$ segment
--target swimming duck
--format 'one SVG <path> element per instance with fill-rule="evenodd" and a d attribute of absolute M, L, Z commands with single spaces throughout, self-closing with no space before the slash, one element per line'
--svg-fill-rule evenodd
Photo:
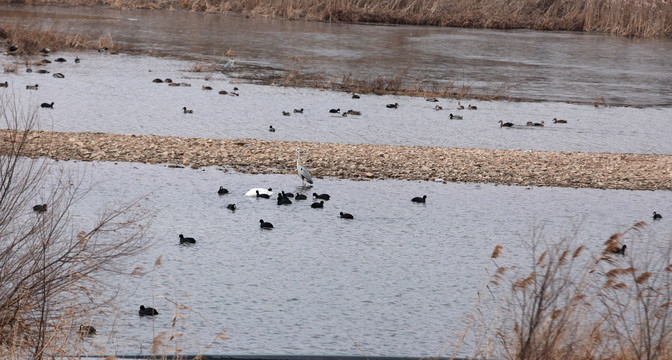
<path fill-rule="evenodd" d="M 457 109 L 459 110 L 463 110 L 464 108 L 464 106 L 460 104 L 459 100 L 458 103 Z"/>
<path fill-rule="evenodd" d="M 8 87 L 8 83 L 6 80 L 4 83 L 0 83 L 0 87 Z"/>
<path fill-rule="evenodd" d="M 245 194 L 245 196 L 252 197 L 256 197 L 257 192 L 262 193 L 268 194 L 269 196 L 273 194 L 272 189 L 273 188 L 264 189 L 266 188 L 255 188 L 248 190 Z"/>
<path fill-rule="evenodd" d="M 282 111 L 282 115 L 285 116 L 289 116 L 291 115 L 290 112 L 284 111 Z"/>
<path fill-rule="evenodd" d="M 386 107 L 389 108 L 393 108 L 395 109 L 399 107 L 399 104 L 397 103 L 393 103 L 395 104 L 387 104 Z"/>
<path fill-rule="evenodd" d="M 322 199 L 320 202 L 315 202 L 311 204 L 311 208 L 323 208 L 324 202 Z"/>
<path fill-rule="evenodd" d="M 657 212 L 654 211 L 653 214 L 653 220 L 658 220 L 662 219 L 662 215 L 657 213 Z M 46 205 L 45 206 L 46 208 Z"/>
<path fill-rule="evenodd" d="M 235 211 L 236 209 L 236 205 L 234 204 L 229 204 L 225 207 L 228 209 L 232 211 Z"/>
<path fill-rule="evenodd" d="M 540 122 L 542 123 L 533 123 L 533 125 L 539 127 L 543 127 L 544 125 L 544 121 Z"/>
<path fill-rule="evenodd" d="M 477 110 L 477 107 L 476 106 L 472 106 L 470 103 L 467 108 L 469 110 Z"/>
<path fill-rule="evenodd" d="M 435 98 L 426 98 L 426 101 L 431 102 L 438 102 L 439 100 Z"/>
<path fill-rule="evenodd" d="M 45 212 L 47 209 L 47 204 L 39 204 L 34 206 L 33 207 L 33 211 L 38 212 Z"/>
<path fill-rule="evenodd" d="M 220 90 L 218 93 L 222 95 L 227 95 L 228 93 L 228 91 L 224 90 Z"/>
<path fill-rule="evenodd" d="M 272 127 L 274 126 L 270 125 L 268 130 L 270 131 L 268 132 L 275 132 L 275 128 Z"/>
<path fill-rule="evenodd" d="M 348 213 L 340 212 L 340 218 L 347 219 L 354 219 L 353 215 L 352 215 Z"/>
<path fill-rule="evenodd" d="M 212 87 L 203 85 L 202 88 L 202 90 L 213 90 Z"/>
<path fill-rule="evenodd" d="M 62 62 L 66 62 L 68 61 L 64 58 L 60 57 L 56 59 L 53 61 L 64 63 Z"/>
<path fill-rule="evenodd" d="M 613 253 L 616 254 L 625 255 L 625 250 L 626 252 L 627 245 L 623 245 L 621 248 L 617 248 L 613 250 Z"/>
<path fill-rule="evenodd" d="M 193 112 L 193 110 L 192 109 L 188 109 L 185 107 L 183 107 L 183 113 L 186 114 L 192 114 Z"/>
<path fill-rule="evenodd" d="M 352 99 L 360 99 L 360 95 L 356 94 L 353 94 L 352 97 Z"/>
<path fill-rule="evenodd" d="M 292 203 L 292 202 L 288 197 L 281 195 L 283 194 L 278 194 L 277 203 L 277 205 L 291 205 Z"/>
<path fill-rule="evenodd" d="M 227 194 L 230 192 L 226 189 L 222 187 L 224 186 L 220 186 L 220 188 L 218 190 L 218 194 L 221 195 Z"/>
<path fill-rule="evenodd" d="M 141 305 L 139 309 L 139 315 L 142 316 L 152 316 L 160 314 L 158 312 L 158 311 L 151 307 L 146 307 L 143 305 Z"/>
<path fill-rule="evenodd" d="M 271 224 L 273 223 L 263 221 L 263 219 L 260 219 L 260 228 L 265 229 L 272 229 L 275 227 Z"/>
<path fill-rule="evenodd" d="M 426 201 L 427 195 L 423 195 L 422 197 L 416 197 L 412 198 L 411 202 L 421 203 L 425 203 Z"/>
<path fill-rule="evenodd" d="M 28 85 L 27 84 L 26 89 L 31 90 L 38 90 L 38 86 L 40 85 L 36 84 L 34 85 Z"/>
<path fill-rule="evenodd" d="M 181 233 L 179 236 L 180 242 L 178 243 L 183 244 L 195 244 L 196 242 L 194 238 L 190 237 L 184 237 Z"/>
<path fill-rule="evenodd" d="M 331 109 L 330 108 L 329 113 L 340 113 L 340 108 L 336 109 Z"/>
<path fill-rule="evenodd" d="M 504 122 L 501 120 L 499 121 L 500 127 L 513 127 L 514 125 L 513 123 L 509 122 Z"/>
<path fill-rule="evenodd" d="M 314 197 L 318 199 L 326 200 L 330 200 L 330 195 L 326 194 L 321 194 L 313 193 L 313 197 Z"/>
<path fill-rule="evenodd" d="M 270 195 L 266 193 L 260 193 L 258 189 L 256 192 L 256 197 L 258 198 L 262 198 L 269 199 L 270 197 Z"/>
<path fill-rule="evenodd" d="M 54 102 L 50 102 L 52 103 L 42 103 L 41 106 L 43 108 L 53 108 L 54 104 Z"/>
<path fill-rule="evenodd" d="M 54 73 L 52 76 L 56 78 L 63 78 L 65 77 L 64 74 L 60 73 Z"/>
<path fill-rule="evenodd" d="M 454 115 L 451 113 L 450 115 L 449 113 L 449 118 L 452 119 L 456 119 L 460 120 L 463 119 L 463 116 L 459 115 Z"/>
<path fill-rule="evenodd" d="M 162 79 L 156 78 L 151 81 L 154 83 L 163 83 L 164 81 Z"/>
<path fill-rule="evenodd" d="M 294 109 L 293 112 L 296 113 L 303 113 L 304 111 L 304 109 L 302 108 L 300 109 Z"/>
<path fill-rule="evenodd" d="M 557 119 L 558 118 L 553 118 L 553 123 L 567 123 L 567 120 Z"/>
<path fill-rule="evenodd" d="M 76 63 L 80 63 L 80 58 L 77 56 L 74 61 Z"/>
<path fill-rule="evenodd" d="M 532 121 L 528 121 L 526 124 L 526 126 L 534 126 L 534 123 Z"/>
<path fill-rule="evenodd" d="M 295 196 L 295 200 L 306 200 L 307 198 L 307 196 L 303 194 L 298 194 Z"/>
<path fill-rule="evenodd" d="M 96 334 L 96 330 L 93 326 L 87 325 L 80 325 L 79 330 L 80 334 L 85 335 L 94 335 Z"/>
<path fill-rule="evenodd" d="M 439 110 L 443 110 L 443 108 L 439 105 L 437 105 L 433 108 L 438 111 Z"/>

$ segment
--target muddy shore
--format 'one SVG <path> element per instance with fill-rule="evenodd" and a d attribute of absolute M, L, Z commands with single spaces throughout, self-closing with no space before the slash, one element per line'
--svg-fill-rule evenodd
<path fill-rule="evenodd" d="M 257 174 L 291 174 L 296 172 L 296 147 L 302 148 L 302 163 L 315 178 L 330 177 L 355 180 L 394 179 L 505 184 L 509 185 L 642 190 L 672 190 L 672 155 L 557 152 L 422 147 L 418 146 L 360 145 L 241 139 L 211 139 L 93 133 L 32 132 L 22 154 L 29 157 L 47 157 L 57 160 L 72 160 L 168 164 L 193 167 L 218 166 L 244 173 Z M 0 129 L 0 154 L 7 154 L 11 146 L 13 132 Z"/>

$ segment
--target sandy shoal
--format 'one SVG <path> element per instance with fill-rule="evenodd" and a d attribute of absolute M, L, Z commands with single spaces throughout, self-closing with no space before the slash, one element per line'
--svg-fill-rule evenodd
<path fill-rule="evenodd" d="M 28 140 L 19 155 L 30 157 L 47 157 L 57 160 L 69 160 L 179 164 L 192 167 L 219 166 L 250 174 L 296 174 L 296 148 L 301 148 L 302 162 L 315 178 L 328 177 L 357 180 L 380 179 L 396 179 L 503 184 L 511 185 L 644 190 L 672 190 L 672 155 L 624 154 L 445 148 L 418 146 L 365 145 L 243 139 L 213 139 L 76 132 L 72 133 L 32 131 L 28 135 Z M 0 130 L 0 154 L 10 154 L 20 133 L 8 130 Z"/>

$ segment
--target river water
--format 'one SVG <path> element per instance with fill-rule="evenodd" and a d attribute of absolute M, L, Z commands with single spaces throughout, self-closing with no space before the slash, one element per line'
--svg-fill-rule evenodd
<path fill-rule="evenodd" d="M 30 22 L 93 36 L 108 32 L 126 50 L 119 55 L 83 51 L 57 53 L 69 61 L 39 66 L 19 64 L 17 72 L 0 74 L 3 99 L 37 111 L 42 129 L 222 138 L 246 138 L 326 142 L 540 150 L 672 154 L 671 44 L 670 40 L 638 40 L 586 34 L 446 29 L 423 27 L 353 25 L 268 20 L 175 11 L 162 12 L 2 6 L 0 20 Z M 245 175 L 214 167 L 196 170 L 171 168 L 164 165 L 58 162 L 53 167 L 80 174 L 94 189 L 71 209 L 76 229 L 93 222 L 102 208 L 140 198 L 153 215 L 151 248 L 127 264 L 129 274 L 137 265 L 151 270 L 159 255 L 165 262 L 150 275 L 112 278 L 123 286 L 114 315 L 94 315 L 91 320 L 101 335 L 90 339 L 91 352 L 150 353 L 153 336 L 171 328 L 176 302 L 190 307 L 176 325 L 184 353 L 241 354 L 324 354 L 430 356 L 445 354 L 465 328 L 464 319 L 473 307 L 496 243 L 505 246 L 501 265 L 527 262 L 524 243 L 536 229 L 549 244 L 570 236 L 597 255 L 605 239 L 641 220 L 649 220 L 653 211 L 672 215 L 672 192 L 547 188 L 382 180 L 363 182 L 318 178 L 313 189 L 300 189 L 297 175 Z M 478 110 L 457 110 L 457 100 L 443 99 L 433 104 L 421 98 L 364 95 L 358 100 L 345 93 L 250 84 L 235 78 L 246 73 L 267 75 L 298 68 L 308 72 L 388 77 L 404 69 L 415 76 L 457 81 L 486 88 L 515 83 L 512 95 L 539 100 L 534 102 L 461 101 L 478 106 Z M 274 201 L 246 197 L 242 194 L 254 187 L 333 195 L 323 209 L 311 209 L 309 200 L 279 207 Z M 627 237 L 632 256 L 647 255 L 672 239 L 672 223 L 662 220 L 644 228 L 646 242 Z M 232 74 L 190 71 L 195 63 L 212 62 L 222 66 L 226 49 L 234 49 L 237 61 Z M 153 305 L 162 313 L 153 320 L 137 317 L 138 305 Z M 608 104 L 632 105 L 595 108 L 587 104 L 596 96 L 604 96 Z M 331 108 L 360 110 L 362 115 L 345 117 L 328 113 Z M 196 246 L 178 246 L 179 233 L 197 238 Z M 169 78 L 192 86 L 171 87 L 151 80 Z M 260 231 L 259 218 L 274 223 L 274 231 Z M 224 328 L 228 340 L 207 345 Z M 411 197 L 428 194 L 427 204 L 413 204 Z M 337 218 L 340 210 L 354 214 L 353 222 Z M 515 122 L 513 129 L 499 128 L 498 120 Z M 545 127 L 525 127 L 526 121 L 545 122 Z M 39 103 L 54 101 L 54 109 L 39 109 Z M 27 73 L 26 68 L 48 70 L 50 74 Z M 219 185 L 229 189 L 230 195 L 217 196 Z M 216 92 L 235 89 L 239 96 L 221 95 Z M 467 354 L 473 339 L 468 337 L 461 354 Z M 568 124 L 552 124 L 553 117 L 568 119 Z M 449 120 L 449 113 L 462 115 L 464 120 Z M 230 202 L 238 206 L 236 213 L 225 209 Z M 2 55 L 3 66 L 16 60 Z M 389 103 L 400 103 L 398 109 L 387 109 Z M 25 88 L 39 83 L 39 91 Z M 184 115 L 182 106 L 195 111 Z"/>
<path fill-rule="evenodd" d="M 350 73 L 356 78 L 391 77 L 399 73 L 412 81 L 429 80 L 473 87 L 489 93 L 504 88 L 511 88 L 503 94 L 517 98 L 588 103 L 601 96 L 608 104 L 638 106 L 672 106 L 672 42 L 668 39 L 634 39 L 595 34 L 567 32 L 500 31 L 411 26 L 380 26 L 260 19 L 181 11 L 122 10 L 78 8 L 9 6 L 4 3 L 0 9 L 0 21 L 38 24 L 46 29 L 57 29 L 94 38 L 110 33 L 114 41 L 128 52 L 140 52 L 224 64 L 226 52 L 231 49 L 237 61 L 235 75 L 254 74 L 260 76 L 291 70 L 337 76 Z"/>

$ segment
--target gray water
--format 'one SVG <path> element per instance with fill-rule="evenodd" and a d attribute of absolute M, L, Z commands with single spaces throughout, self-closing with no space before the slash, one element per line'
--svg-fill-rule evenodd
<path fill-rule="evenodd" d="M 463 101 L 462 106 L 475 105 L 478 110 L 457 110 L 458 101 L 441 99 L 437 104 L 417 97 L 362 95 L 360 99 L 352 99 L 350 94 L 312 89 L 256 85 L 240 83 L 220 73 L 196 73 L 190 71 L 192 63 L 186 61 L 135 55 L 103 55 L 96 52 L 59 54 L 69 60 L 65 63 L 53 63 L 43 66 L 50 74 L 27 73 L 23 64 L 16 73 L 0 74 L 0 82 L 8 81 L 9 88 L 0 88 L 0 93 L 28 106 L 54 102 L 54 109 L 37 109 L 45 130 L 144 134 L 210 138 L 247 138 L 359 144 L 418 145 L 425 146 L 591 152 L 672 154 L 672 107 L 602 107 L 554 102 Z M 190 83 L 191 87 L 172 87 L 151 82 L 155 78 L 170 78 L 177 82 Z M 333 108 L 361 110 L 361 116 L 343 116 L 328 112 Z M 500 128 L 498 120 L 515 122 L 515 128 Z M 220 95 L 219 90 L 233 91 L 236 86 L 240 96 Z M 526 122 L 543 122 L 545 127 L 529 127 Z M 552 124 L 555 117 L 568 120 L 568 124 Z M 462 115 L 464 120 L 449 120 L 450 113 Z M 39 90 L 27 90 L 25 86 L 39 84 Z M 62 72 L 66 78 L 54 78 L 51 73 Z M 0 62 L 12 64 L 12 57 L 3 57 Z M 385 105 L 398 102 L 400 108 L 390 109 Z M 193 110 L 193 114 L 183 114 L 183 106 Z M 302 108 L 305 113 L 296 115 L 293 110 Z M 204 85 L 213 87 L 211 91 L 201 90 Z M 80 63 L 74 63 L 74 56 L 82 58 Z M 435 105 L 443 107 L 440 111 L 434 110 Z M 283 116 L 283 111 L 289 112 L 291 116 Z M 269 126 L 277 130 L 269 133 Z"/>
<path fill-rule="evenodd" d="M 117 204 L 143 198 L 142 206 L 152 209 L 154 244 L 148 251 L 128 264 L 127 274 L 138 265 L 150 270 L 160 255 L 165 263 L 145 276 L 122 277 L 119 281 L 127 291 L 115 303 L 120 311 L 114 316 L 94 315 L 92 321 L 101 335 L 92 340 L 94 346 L 103 347 L 109 340 L 121 354 L 148 353 L 153 339 L 152 320 L 136 315 L 139 304 L 152 305 L 162 313 L 156 317 L 154 335 L 170 329 L 176 302 L 187 306 L 195 311 L 182 311 L 176 330 L 184 335 L 182 347 L 186 353 L 243 354 L 327 354 L 420 356 L 439 356 L 465 330 L 464 316 L 471 311 L 491 261 L 489 257 L 497 243 L 505 247 L 498 265 L 524 265 L 530 262 L 525 246 L 533 230 L 542 232 L 541 238 L 553 244 L 563 238 L 575 238 L 594 257 L 602 251 L 603 243 L 611 234 L 623 231 L 641 219 L 652 224 L 644 229 L 645 242 L 629 237 L 624 238 L 633 257 L 664 247 L 672 237 L 672 226 L 669 221 L 649 222 L 653 210 L 669 214 L 672 192 L 545 188 L 384 180 L 360 182 L 319 178 L 312 189 L 301 189 L 298 175 L 248 175 L 223 171 L 217 168 L 177 169 L 159 165 L 66 162 L 56 166 L 79 175 L 96 187 L 72 209 L 80 225 L 95 221 L 101 204 Z M 323 209 L 311 209 L 312 200 L 296 201 L 290 206 L 278 206 L 274 200 L 247 197 L 242 194 L 254 186 L 298 193 L 330 193 Z M 221 329 L 227 329 L 227 341 L 205 347 Z M 194 246 L 179 246 L 178 234 L 196 238 Z M 259 218 L 275 224 L 271 232 L 259 229 Z M 411 197 L 427 195 L 427 204 L 412 204 Z M 354 220 L 339 219 L 340 211 L 354 214 Z M 231 193 L 221 196 L 216 192 L 221 185 Z M 236 203 L 236 212 L 225 209 L 228 203 Z M 468 341 L 462 352 L 474 345 Z"/>
<path fill-rule="evenodd" d="M 669 40 L 639 40 L 571 33 L 508 32 L 397 26 L 366 26 L 279 21 L 193 13 L 3 6 L 0 20 L 38 21 L 45 26 L 95 36 L 107 32 L 128 51 L 118 56 L 93 52 L 58 53 L 69 62 L 44 66 L 48 71 L 65 73 L 65 79 L 24 71 L 0 74 L 10 87 L 0 89 L 3 99 L 37 111 L 42 129 L 222 138 L 247 138 L 349 143 L 472 147 L 476 148 L 672 154 Z M 527 262 L 524 243 L 535 229 L 551 244 L 567 236 L 586 246 L 592 255 L 601 251 L 604 240 L 659 211 L 667 219 L 672 198 L 670 191 L 657 192 L 523 187 L 426 182 L 317 179 L 313 189 L 301 191 L 297 175 L 245 175 L 216 168 L 176 169 L 161 165 L 61 162 L 55 165 L 80 174 L 95 188 L 71 210 L 76 229 L 92 224 L 103 208 L 141 198 L 154 218 L 150 233 L 154 241 L 148 251 L 126 264 L 127 275 L 138 266 L 153 270 L 156 258 L 163 256 L 164 264 L 146 275 L 110 277 L 110 282 L 121 286 L 116 313 L 97 314 L 91 319 L 100 334 L 90 339 L 91 352 L 139 354 L 150 352 L 153 336 L 171 329 L 176 302 L 190 307 L 176 324 L 183 353 L 252 354 L 323 354 L 433 356 L 450 353 L 451 345 L 465 329 L 464 318 L 473 308 L 495 245 L 505 246 L 500 266 Z M 407 68 L 410 74 L 489 87 L 504 83 L 521 83 L 514 91 L 540 102 L 461 102 L 478 106 L 478 110 L 458 110 L 455 99 L 430 103 L 421 98 L 365 95 L 357 101 L 345 93 L 246 84 L 234 78 L 244 73 L 270 73 L 297 68 L 296 55 L 306 71 L 388 76 Z M 324 209 L 311 209 L 308 201 L 280 208 L 274 201 L 243 197 L 253 187 L 332 194 Z M 646 254 L 670 242 L 672 227 L 668 221 L 651 223 L 644 231 L 647 242 L 625 237 L 632 256 Z M 196 62 L 222 62 L 228 47 L 237 53 L 233 76 L 189 71 Z M 564 102 L 589 101 L 601 94 L 609 102 L 652 107 L 596 107 Z M 155 306 L 162 314 L 152 320 L 136 316 L 139 304 Z M 192 87 L 174 87 L 152 83 L 152 79 L 169 77 Z M 329 108 L 360 110 L 362 116 L 332 116 Z M 197 238 L 196 246 L 178 246 L 179 233 Z M 229 340 L 207 346 L 223 328 Z M 275 230 L 260 231 L 258 219 L 273 222 Z M 411 197 L 428 194 L 427 204 L 412 204 Z M 353 222 L 337 218 L 340 210 L 354 214 Z M 499 128 L 498 119 L 518 124 L 512 129 Z M 231 91 L 238 86 L 239 97 L 217 94 L 218 90 Z M 545 127 L 525 127 L 526 121 L 545 122 Z M 215 192 L 223 185 L 232 193 L 220 197 Z M 448 120 L 450 112 L 465 116 L 463 121 Z M 39 103 L 54 101 L 54 109 L 40 109 Z M 567 119 L 568 124 L 551 124 L 552 117 Z M 474 340 L 468 337 L 462 353 L 468 353 Z M 15 58 L 1 56 L 2 65 L 14 63 Z M 235 214 L 226 209 L 228 202 L 238 205 Z M 400 103 L 398 110 L 385 108 L 386 103 Z M 182 106 L 195 110 L 193 114 L 182 114 Z M 293 108 L 304 108 L 304 114 L 293 114 Z M 24 88 L 39 83 L 37 92 Z M 213 91 L 200 90 L 202 85 L 213 86 Z M 447 110 L 432 110 L 438 104 Z"/>
<path fill-rule="evenodd" d="M 418 26 L 377 26 L 246 18 L 238 16 L 181 11 L 117 10 L 99 8 L 65 8 L 49 6 L 33 7 L 1 4 L 0 21 L 29 23 L 95 38 L 109 33 L 114 41 L 127 51 L 199 60 L 222 65 L 226 60 L 226 52 L 231 49 L 237 61 L 234 75 L 266 76 L 291 70 L 336 76 L 351 74 L 356 78 L 390 77 L 398 74 L 413 82 L 424 79 L 440 82 L 451 82 L 489 92 L 504 88 L 511 88 L 503 94 L 517 98 L 588 103 L 601 96 L 608 104 L 638 106 L 672 106 L 672 41 L 668 39 L 634 39 L 604 35 L 569 32 L 504 31 L 445 28 Z"/>

